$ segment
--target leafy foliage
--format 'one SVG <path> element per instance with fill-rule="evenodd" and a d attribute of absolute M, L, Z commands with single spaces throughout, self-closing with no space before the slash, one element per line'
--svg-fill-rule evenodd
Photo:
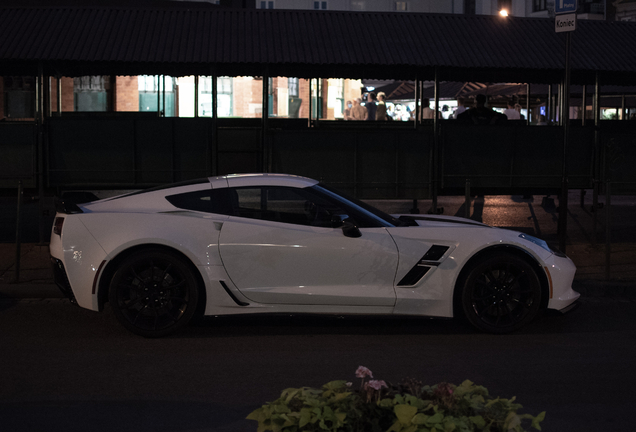
<path fill-rule="evenodd" d="M 428 386 L 412 379 L 405 379 L 396 386 L 388 385 L 383 381 L 366 380 L 374 376 L 367 368 L 359 367 L 355 375 L 362 380 L 360 390 L 352 390 L 352 384 L 344 381 L 331 381 L 319 389 L 307 387 L 285 389 L 278 400 L 266 404 L 249 414 L 247 418 L 258 422 L 257 432 L 320 432 L 324 431 L 341 432 L 471 432 L 475 431 L 490 432 L 523 432 L 524 423 L 537 430 L 541 430 L 540 423 L 545 418 L 545 411 L 536 416 L 517 413 L 523 407 L 515 402 L 515 398 L 507 399 L 490 397 L 486 388 L 467 380 L 458 386 L 447 383 Z"/>

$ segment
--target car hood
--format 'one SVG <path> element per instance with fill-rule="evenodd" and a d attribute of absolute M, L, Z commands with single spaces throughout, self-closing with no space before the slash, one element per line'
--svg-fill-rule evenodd
<path fill-rule="evenodd" d="M 471 225 L 479 227 L 491 227 L 488 225 L 480 222 L 465 218 L 452 216 L 432 215 L 394 214 L 393 217 L 404 220 L 406 219 L 412 220 L 420 226 L 429 227 L 450 226 L 459 224 L 464 225 Z"/>

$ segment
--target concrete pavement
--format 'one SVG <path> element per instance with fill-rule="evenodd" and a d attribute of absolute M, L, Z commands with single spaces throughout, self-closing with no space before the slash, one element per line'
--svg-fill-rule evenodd
<path fill-rule="evenodd" d="M 595 212 L 591 211 L 591 192 L 585 195 L 582 208 L 580 191 L 571 191 L 568 209 L 568 222 L 567 253 L 578 267 L 574 287 L 584 295 L 617 297 L 636 301 L 636 216 L 636 197 L 612 197 L 610 211 L 610 230 L 606 230 L 607 206 Z M 469 212 L 471 219 L 479 220 L 490 225 L 514 229 L 543 238 L 552 245 L 558 244 L 557 229 L 557 210 L 558 200 L 538 195 L 527 199 L 519 196 L 486 196 L 472 198 Z M 23 243 L 20 248 L 20 264 L 19 277 L 16 282 L 16 260 L 17 252 L 15 242 L 0 243 L 0 298 L 60 298 L 61 294 L 54 283 L 50 264 L 48 246 L 35 243 Z M 466 212 L 464 197 L 439 197 L 438 206 L 444 208 L 444 215 L 464 216 Z M 408 213 L 413 206 L 413 201 L 371 201 L 370 203 L 390 213 Z M 431 207 L 431 200 L 420 200 L 417 204 L 422 214 Z M 610 239 L 608 255 L 605 239 L 609 233 Z M 27 230 L 38 229 L 27 225 Z"/>

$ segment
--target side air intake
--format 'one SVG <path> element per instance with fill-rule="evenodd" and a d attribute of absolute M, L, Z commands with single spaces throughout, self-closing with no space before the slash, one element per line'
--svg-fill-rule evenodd
<path fill-rule="evenodd" d="M 440 265 L 440 260 L 449 248 L 448 246 L 438 245 L 433 245 L 411 270 L 404 276 L 397 286 L 412 286 L 418 283 L 422 278 L 431 268 Z"/>

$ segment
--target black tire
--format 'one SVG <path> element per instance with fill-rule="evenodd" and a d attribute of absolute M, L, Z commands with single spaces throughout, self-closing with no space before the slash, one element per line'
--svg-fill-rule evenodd
<path fill-rule="evenodd" d="M 109 286 L 109 301 L 116 317 L 130 332 L 146 337 L 161 337 L 173 333 L 187 325 L 197 310 L 199 291 L 197 280 L 188 264 L 176 254 L 156 249 L 149 249 L 133 253 L 122 261 L 115 272 Z"/>
<path fill-rule="evenodd" d="M 540 310 L 542 293 L 540 281 L 534 268 L 526 261 L 518 256 L 507 253 L 496 253 L 483 258 L 473 264 L 464 272 L 464 276 L 459 286 L 461 290 L 461 303 L 464 315 L 473 326 L 482 331 L 499 334 L 515 331 L 526 325 L 536 318 Z"/>

